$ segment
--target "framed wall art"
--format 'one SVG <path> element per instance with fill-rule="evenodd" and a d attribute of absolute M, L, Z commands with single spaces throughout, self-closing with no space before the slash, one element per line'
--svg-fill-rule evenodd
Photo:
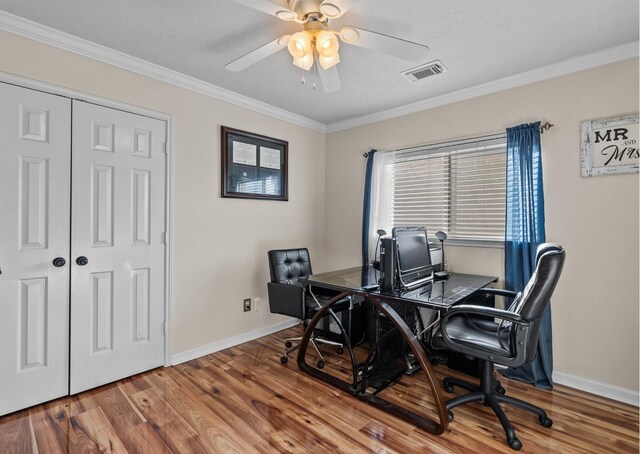
<path fill-rule="evenodd" d="M 288 201 L 288 142 L 283 140 L 268 137 L 257 134 L 222 126 L 221 131 L 222 179 L 222 197 L 226 197 Z"/>
<path fill-rule="evenodd" d="M 586 177 L 601 175 L 632 173 L 638 173 L 640 159 L 639 142 L 639 116 L 637 113 L 613 118 L 585 121 L 581 125 L 581 176 Z"/>

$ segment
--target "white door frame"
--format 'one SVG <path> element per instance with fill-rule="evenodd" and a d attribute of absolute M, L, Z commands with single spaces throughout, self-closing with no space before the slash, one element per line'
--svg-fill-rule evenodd
<path fill-rule="evenodd" d="M 173 116 L 169 114 L 152 110 L 122 102 L 109 99 L 51 84 L 0 71 L 0 82 L 6 83 L 68 98 L 95 104 L 164 121 L 166 125 L 166 161 L 165 184 L 166 190 L 165 211 L 166 215 L 165 222 L 166 227 L 165 270 L 165 342 L 164 365 L 169 367 L 172 363 L 172 301 L 171 297 L 172 285 L 171 275 L 172 265 L 172 173 L 173 138 L 172 132 Z"/>

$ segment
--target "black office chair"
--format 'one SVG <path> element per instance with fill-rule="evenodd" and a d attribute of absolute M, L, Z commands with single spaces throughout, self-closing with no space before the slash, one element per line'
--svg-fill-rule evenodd
<path fill-rule="evenodd" d="M 509 446 L 518 451 L 522 445 L 516 436 L 512 426 L 500 404 L 510 404 L 538 415 L 539 423 L 548 428 L 552 426 L 552 421 L 541 408 L 516 398 L 504 395 L 505 391 L 499 382 L 492 377 L 494 363 L 512 367 L 517 367 L 532 361 L 536 355 L 541 321 L 561 273 L 565 258 L 565 250 L 561 245 L 546 243 L 538 247 L 536 257 L 536 269 L 524 290 L 520 293 L 488 288 L 481 290 L 495 294 L 515 298 L 507 310 L 469 305 L 455 306 L 442 317 L 441 325 L 436 338 L 441 340 L 446 348 L 477 358 L 481 363 L 480 386 L 465 381 L 448 377 L 443 380 L 445 391 L 452 392 L 455 385 L 471 392 L 448 400 L 449 419 L 453 421 L 453 414 L 450 410 L 460 405 L 475 401 L 479 401 L 492 408 L 503 426 Z M 498 322 L 472 318 L 478 315 L 494 317 Z"/>
<path fill-rule="evenodd" d="M 312 291 L 302 278 L 313 274 L 308 249 L 304 248 L 297 249 L 273 250 L 268 252 L 271 281 L 268 285 L 269 304 L 270 312 L 289 316 L 300 319 L 306 328 L 307 323 L 321 306 L 338 294 L 322 290 Z M 315 332 L 311 339 L 311 343 L 321 359 L 317 363 L 318 368 L 324 367 L 324 358 L 317 344 L 325 344 L 335 346 L 339 354 L 343 354 L 344 348 L 343 344 L 319 337 Z M 280 359 L 283 364 L 287 363 L 289 355 L 299 348 L 302 336 L 284 339 L 286 350 Z M 333 310 L 337 312 L 350 308 L 350 298 L 345 298 L 334 306 Z M 299 342 L 294 347 L 293 342 Z"/>

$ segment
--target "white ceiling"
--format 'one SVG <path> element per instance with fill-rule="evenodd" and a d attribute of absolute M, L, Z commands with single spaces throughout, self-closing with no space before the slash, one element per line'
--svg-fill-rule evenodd
<path fill-rule="evenodd" d="M 360 0 L 341 18 L 329 23 L 335 29 L 350 25 L 430 46 L 430 56 L 423 63 L 438 59 L 449 69 L 446 73 L 411 83 L 399 74 L 419 64 L 343 43 L 340 49 L 341 61 L 338 66 L 343 88 L 339 92 L 328 94 L 310 87 L 317 74 L 305 73 L 307 84 L 300 84 L 302 71 L 291 64 L 291 58 L 285 49 L 241 72 L 228 72 L 224 65 L 279 36 L 297 31 L 302 27 L 276 18 L 228 0 L 0 0 L 1 10 L 159 65 L 321 123 L 329 125 L 449 94 L 540 68 L 638 41 L 639 8 L 637 0 L 484 0 Z"/>

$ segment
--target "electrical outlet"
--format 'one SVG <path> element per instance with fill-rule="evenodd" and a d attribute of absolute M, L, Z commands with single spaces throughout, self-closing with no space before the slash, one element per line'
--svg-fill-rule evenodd
<path fill-rule="evenodd" d="M 252 305 L 253 303 L 253 311 L 256 312 L 261 311 L 261 299 L 256 297 L 257 298 L 253 298 Z"/>
<path fill-rule="evenodd" d="M 252 311 L 251 310 L 252 299 L 248 298 L 243 300 L 243 308 L 244 312 Z"/>

